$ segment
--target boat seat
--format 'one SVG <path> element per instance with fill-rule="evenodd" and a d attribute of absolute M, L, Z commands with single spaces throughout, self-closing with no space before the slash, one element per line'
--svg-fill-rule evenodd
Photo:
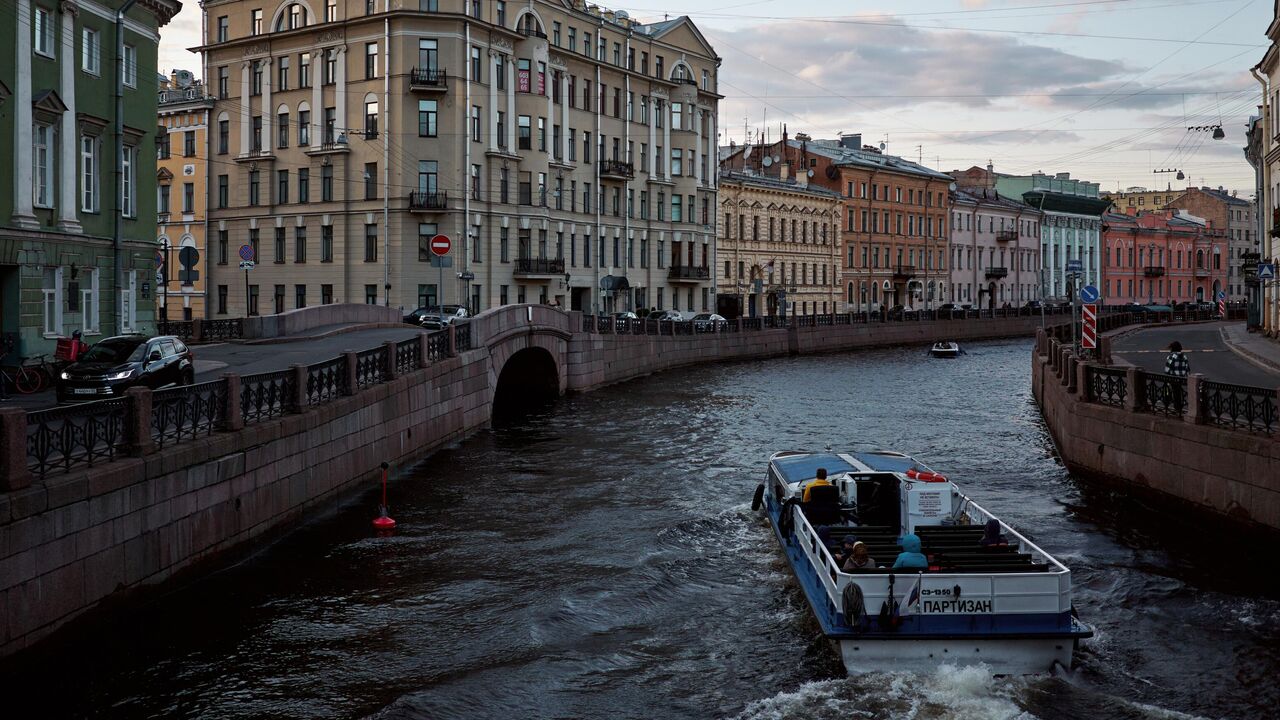
<path fill-rule="evenodd" d="M 836 486 L 819 485 L 808 489 L 810 500 L 801 505 L 810 524 L 816 527 L 822 525 L 829 526 L 840 525 L 844 520 L 843 511 L 840 503 L 839 490 Z M 828 526 L 828 536 L 833 534 Z"/>

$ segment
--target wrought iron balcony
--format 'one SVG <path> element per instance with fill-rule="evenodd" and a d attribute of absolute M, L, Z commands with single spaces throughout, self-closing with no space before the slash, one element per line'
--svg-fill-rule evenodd
<path fill-rule="evenodd" d="M 409 84 L 410 90 L 429 91 L 447 91 L 447 72 L 441 68 L 413 68 L 410 73 Z"/>
<path fill-rule="evenodd" d="M 698 83 L 694 78 L 683 76 L 672 77 L 672 81 L 676 83 L 681 84 L 691 85 L 696 87 Z"/>
<path fill-rule="evenodd" d="M 547 39 L 547 35 L 538 28 L 527 25 L 520 27 L 519 31 L 523 36 L 534 38 Z"/>
<path fill-rule="evenodd" d="M 428 192 L 412 191 L 409 195 L 409 209 L 413 211 L 441 211 L 447 209 L 448 201 L 447 193 L 443 192 Z"/>
<path fill-rule="evenodd" d="M 1161 277 L 1165 275 L 1166 271 L 1165 266 L 1144 266 L 1144 275 L 1147 277 Z"/>
<path fill-rule="evenodd" d="M 708 266 L 689 266 L 678 265 L 670 267 L 668 277 L 669 281 L 680 281 L 691 282 L 708 281 L 710 278 L 710 272 Z"/>
<path fill-rule="evenodd" d="M 600 177 L 603 179 L 618 179 L 623 180 L 634 178 L 634 169 L 632 163 L 614 160 L 602 160 L 598 162 Z"/>
<path fill-rule="evenodd" d="M 916 267 L 913 265 L 896 265 L 893 270 L 893 277 L 896 279 L 910 279 L 915 277 L 916 273 Z"/>
<path fill-rule="evenodd" d="M 1195 268 L 1195 277 L 1209 277 L 1211 274 L 1211 270 L 1207 267 L 1200 266 Z"/>
<path fill-rule="evenodd" d="M 1007 230 L 999 230 L 996 234 L 996 240 L 999 242 L 1007 242 L 1012 241 L 1016 242 L 1018 238 L 1018 231 L 1014 229 L 1009 229 Z"/>
<path fill-rule="evenodd" d="M 516 258 L 514 274 L 524 276 L 537 275 L 558 276 L 565 275 L 565 263 L 563 259 L 547 258 Z"/>
<path fill-rule="evenodd" d="M 1008 267 L 988 267 L 985 271 L 985 277 L 989 279 L 997 279 L 1006 277 L 1008 274 Z"/>

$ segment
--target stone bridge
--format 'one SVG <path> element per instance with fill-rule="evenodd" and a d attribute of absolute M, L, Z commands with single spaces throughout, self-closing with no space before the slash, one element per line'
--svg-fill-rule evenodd
<path fill-rule="evenodd" d="M 622 323 L 536 305 L 519 305 L 484 312 L 463 326 L 272 373 L 249 376 L 226 375 L 218 381 L 164 391 L 135 389 L 119 400 L 27 413 L 15 408 L 0 409 L 0 656 L 23 649 L 109 597 L 157 584 L 232 551 L 243 551 L 342 493 L 375 487 L 381 461 L 399 467 L 489 424 L 496 415 L 573 391 L 585 391 L 645 374 L 699 363 L 914 343 L 1033 335 L 1042 318 L 1014 313 L 956 320 L 876 322 L 854 316 L 797 317 L 790 327 L 765 327 L 761 320 L 735 322 L 715 332 L 694 333 L 689 325 Z"/>

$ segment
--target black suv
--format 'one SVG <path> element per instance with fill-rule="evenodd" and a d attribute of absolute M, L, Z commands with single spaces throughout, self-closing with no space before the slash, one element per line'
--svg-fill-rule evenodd
<path fill-rule="evenodd" d="M 67 366 L 61 373 L 57 385 L 58 402 L 80 402 L 118 397 L 129 387 L 140 386 L 155 389 L 173 385 L 188 385 L 194 382 L 194 354 L 179 338 L 172 336 L 147 337 L 143 335 L 127 335 L 106 338 L 94 345 L 77 361 Z"/>

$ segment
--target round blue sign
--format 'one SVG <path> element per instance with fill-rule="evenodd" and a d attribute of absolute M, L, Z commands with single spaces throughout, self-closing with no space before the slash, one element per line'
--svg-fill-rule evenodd
<path fill-rule="evenodd" d="M 1081 288 L 1080 295 L 1081 301 L 1088 304 L 1096 303 L 1099 298 L 1099 291 L 1095 286 L 1087 285 Z"/>
<path fill-rule="evenodd" d="M 254 251 L 251 245 L 245 244 L 240 247 L 238 253 L 240 258 L 245 261 L 250 261 L 254 260 Z"/>
<path fill-rule="evenodd" d="M 1219 290 L 1221 291 L 1218 291 L 1217 296 L 1216 296 L 1218 300 L 1224 300 L 1226 296 L 1224 291 Z"/>

